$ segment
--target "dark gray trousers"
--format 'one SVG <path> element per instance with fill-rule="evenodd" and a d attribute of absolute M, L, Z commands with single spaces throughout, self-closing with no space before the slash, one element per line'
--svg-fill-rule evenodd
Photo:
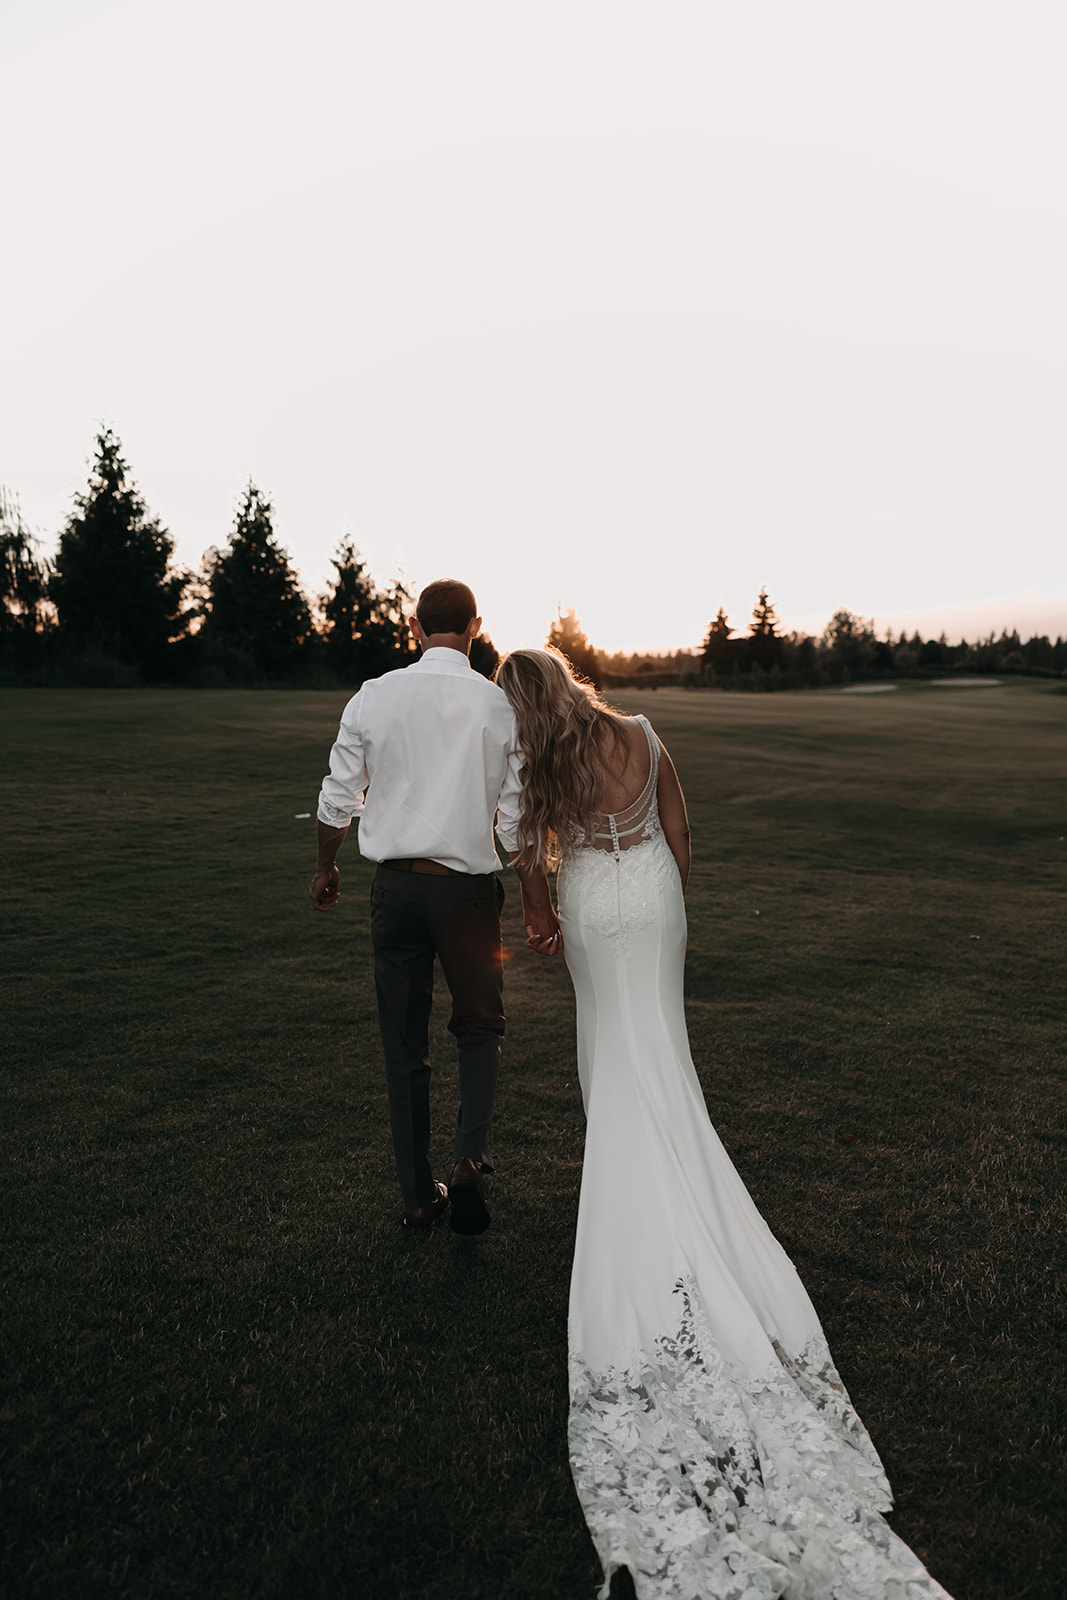
<path fill-rule="evenodd" d="M 505 1026 L 500 912 L 504 890 L 496 875 L 437 877 L 378 866 L 373 883 L 371 925 L 379 1019 L 384 1050 L 392 1135 L 405 1207 L 428 1205 L 436 1193 L 429 1158 L 429 1027 L 435 961 L 439 959 L 453 1000 L 449 1028 L 458 1043 L 460 1103 L 456 1123 L 455 1157 L 489 1163 L 488 1136 Z"/>

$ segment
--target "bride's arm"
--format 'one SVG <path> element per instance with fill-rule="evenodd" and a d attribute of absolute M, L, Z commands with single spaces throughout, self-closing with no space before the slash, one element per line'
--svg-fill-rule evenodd
<path fill-rule="evenodd" d="M 557 954 L 562 950 L 563 942 L 559 921 L 553 906 L 546 872 L 543 866 L 535 868 L 520 867 L 514 855 L 511 859 L 520 883 L 524 923 L 528 938 L 528 946 L 541 954 Z"/>
<path fill-rule="evenodd" d="M 683 891 L 687 883 L 691 862 L 690 832 L 684 798 L 674 765 L 661 741 L 657 797 L 660 819 L 667 842 L 677 862 Z"/>

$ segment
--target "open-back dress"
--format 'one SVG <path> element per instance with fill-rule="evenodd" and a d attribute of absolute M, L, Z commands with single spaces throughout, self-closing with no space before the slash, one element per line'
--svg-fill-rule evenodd
<path fill-rule="evenodd" d="M 691 1056 L 682 1004 L 686 924 L 679 871 L 661 828 L 656 800 L 660 746 L 648 720 L 641 717 L 652 760 L 645 789 L 624 812 L 598 817 L 592 837 L 567 849 L 559 876 L 559 913 L 577 1000 L 578 1061 L 587 1132 L 569 1310 L 570 1458 L 576 1489 L 605 1574 L 604 1597 L 616 1567 L 629 1568 L 639 1600 L 928 1600 L 947 1594 L 881 1517 L 893 1502 L 882 1465 L 835 1369 L 818 1318 L 791 1262 L 762 1219 L 710 1122 Z"/>

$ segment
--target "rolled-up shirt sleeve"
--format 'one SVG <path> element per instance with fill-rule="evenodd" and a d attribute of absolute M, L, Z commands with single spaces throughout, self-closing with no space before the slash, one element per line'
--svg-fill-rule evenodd
<path fill-rule="evenodd" d="M 498 801 L 496 823 L 496 835 L 509 855 L 514 855 L 519 850 L 518 833 L 520 814 L 520 799 L 522 786 L 521 771 L 525 759 L 519 747 L 514 747 L 509 753 L 506 773 Z"/>
<path fill-rule="evenodd" d="M 330 753 L 330 770 L 324 778 L 319 798 L 317 814 L 318 820 L 333 828 L 345 828 L 363 812 L 364 795 L 368 782 L 359 719 L 361 693 L 357 693 L 346 707 L 342 716 L 338 734 Z"/>

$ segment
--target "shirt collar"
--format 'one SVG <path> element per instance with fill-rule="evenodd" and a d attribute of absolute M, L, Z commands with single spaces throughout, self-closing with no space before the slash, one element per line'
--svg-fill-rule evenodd
<path fill-rule="evenodd" d="M 472 671 L 468 657 L 460 651 L 447 647 L 434 647 L 424 651 L 414 666 L 432 672 L 465 673 Z"/>

